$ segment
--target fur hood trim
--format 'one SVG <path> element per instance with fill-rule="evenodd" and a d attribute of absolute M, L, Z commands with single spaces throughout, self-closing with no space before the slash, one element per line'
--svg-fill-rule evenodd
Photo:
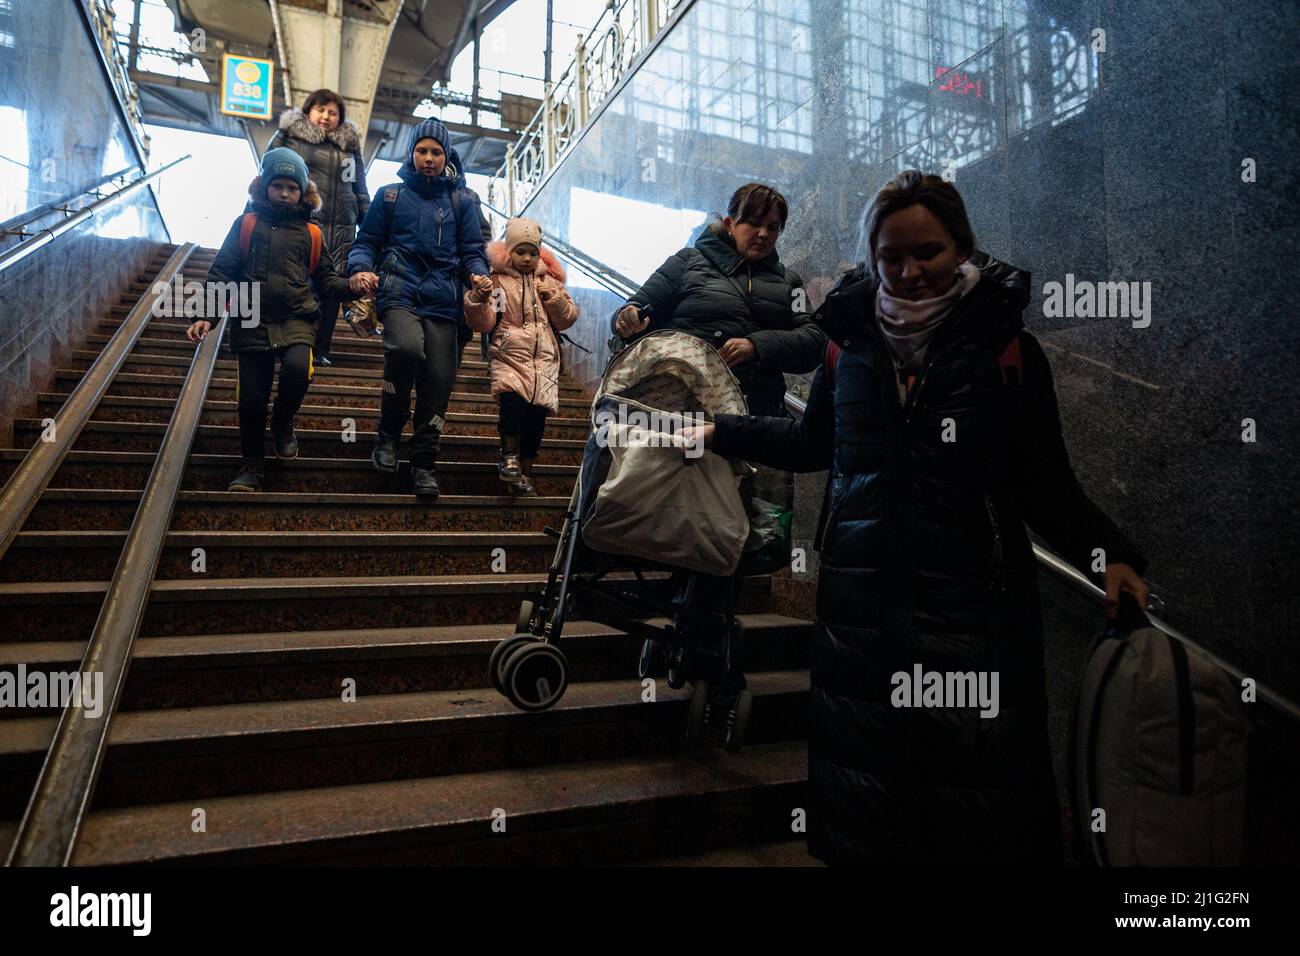
<path fill-rule="evenodd" d="M 566 273 L 564 267 L 548 248 L 543 246 L 539 248 L 539 257 L 535 266 L 534 275 L 548 274 L 562 285 L 565 284 Z M 486 248 L 489 265 L 494 272 L 518 274 L 511 264 L 509 254 L 503 241 L 493 241 L 488 243 Z"/>
<path fill-rule="evenodd" d="M 306 116 L 299 108 L 289 108 L 280 115 L 279 128 L 289 136 L 313 144 L 319 144 L 327 140 L 340 149 L 346 152 L 355 152 L 359 149 L 360 139 L 359 130 L 351 120 L 346 120 L 327 134 L 308 120 Z"/>

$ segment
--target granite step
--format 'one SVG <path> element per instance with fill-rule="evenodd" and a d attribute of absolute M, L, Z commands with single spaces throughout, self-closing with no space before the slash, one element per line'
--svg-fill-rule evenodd
<path fill-rule="evenodd" d="M 107 391 L 109 395 L 171 398 L 174 402 L 184 381 L 184 374 L 154 375 L 120 371 Z M 381 397 L 379 390 L 372 386 L 327 385 L 316 379 L 311 385 L 307 401 L 317 405 L 379 408 Z M 450 397 L 450 411 L 496 415 L 497 403 L 487 392 L 473 392 L 454 390 Z M 589 420 L 591 402 L 584 398 L 560 398 L 558 414 L 551 416 Z M 67 397 L 85 373 L 80 370 L 61 369 L 56 371 L 52 393 Z M 235 377 L 217 376 L 209 384 L 208 397 L 233 402 L 236 389 Z"/>
<path fill-rule="evenodd" d="M 246 795 L 204 800 L 206 832 L 194 833 L 193 800 L 90 812 L 71 861 L 79 867 L 136 863 L 361 863 L 466 865 L 605 864 L 662 858 L 666 845 L 678 852 L 707 852 L 727 847 L 789 839 L 792 810 L 806 806 L 806 746 L 796 741 L 748 747 L 736 755 L 710 748 L 657 757 L 634 757 Z M 0 846 L 11 842 L 15 826 L 0 825 Z"/>
<path fill-rule="evenodd" d="M 177 497 L 170 530 L 177 531 L 450 531 L 541 531 L 545 526 L 560 527 L 568 507 L 571 495 L 513 499 L 506 496 L 443 495 L 431 503 L 407 494 L 285 492 L 272 489 L 256 493 L 181 490 Z M 55 487 L 45 490 L 23 530 L 128 530 L 143 493 L 139 485 L 127 489 Z"/>
<path fill-rule="evenodd" d="M 142 637 L 136 641 L 121 706 L 125 711 L 337 697 L 342 676 L 352 676 L 368 695 L 482 688 L 490 653 L 500 640 L 514 633 L 514 622 L 467 625 Z M 633 679 L 642 641 L 608 624 L 574 619 L 566 621 L 562 643 L 573 682 Z M 746 672 L 807 669 L 812 623 L 779 614 L 741 614 L 745 632 L 741 658 Z M 84 643 L 75 641 L 0 643 L 0 671 L 16 674 L 21 664 L 27 674 L 75 671 L 84 654 Z M 48 715 L 49 711 L 6 709 L 0 717 Z M 661 627 L 667 621 L 652 617 L 647 622 Z"/>
<path fill-rule="evenodd" d="M 268 492 L 371 494 L 406 497 L 405 504 L 412 504 L 408 463 L 403 462 L 396 476 L 376 471 L 367 458 L 334 459 L 301 457 L 288 461 L 267 459 L 264 488 Z M 53 486 L 116 489 L 143 488 L 156 456 L 148 451 L 114 451 L 71 450 L 54 475 Z M 468 496 L 493 498 L 493 504 L 514 500 L 498 473 L 497 463 L 493 461 L 444 461 L 437 464 L 436 473 L 443 496 Z M 182 488 L 188 490 L 225 491 L 242 460 L 238 455 L 191 454 L 183 477 Z M 578 465 L 549 464 L 544 457 L 533 466 L 533 482 L 542 496 L 569 498 L 578 474 Z M 5 481 L 28 452 L 24 449 L 0 449 L 0 482 Z"/>
<path fill-rule="evenodd" d="M 185 375 L 192 362 L 192 354 L 158 353 L 137 346 L 123 362 L 121 371 L 159 375 Z M 365 368 L 317 367 L 312 384 L 334 384 L 373 388 L 378 394 L 382 377 L 381 367 Z M 490 395 L 490 377 L 485 373 L 462 373 L 457 376 L 454 391 Z M 71 352 L 71 364 L 80 370 L 82 375 L 100 353 L 92 350 L 76 349 Z M 236 362 L 232 359 L 218 359 L 213 377 L 234 379 L 236 372 Z M 563 378 L 559 385 L 560 397 L 579 398 L 584 394 L 583 387 Z"/>
<path fill-rule="evenodd" d="M 167 533 L 155 577 L 162 579 L 307 577 L 464 574 L 491 573 L 496 566 L 516 572 L 545 572 L 553 563 L 555 539 L 541 532 L 488 531 L 393 532 L 329 531 L 304 532 L 278 531 L 174 531 Z M 99 530 L 29 530 L 18 533 L 8 553 L 0 561 L 0 582 L 110 580 L 126 542 L 127 531 Z M 195 572 L 196 549 L 202 549 L 202 572 Z"/>
<path fill-rule="evenodd" d="M 641 681 L 633 677 L 620 680 L 571 683 L 557 705 L 539 714 L 520 711 L 493 689 L 376 694 L 358 685 L 354 700 L 340 692 L 328 698 L 122 712 L 113 719 L 92 810 L 182 800 L 199 801 L 238 795 L 526 768 L 566 761 L 666 756 L 685 749 L 684 728 L 691 687 L 675 690 L 659 681 L 653 702 L 647 702 Z M 761 672 L 748 677 L 755 704 L 745 738 L 752 746 L 797 740 L 805 733 L 808 672 Z M 0 818 L 19 816 L 56 728 L 57 716 L 9 719 L 0 728 Z"/>
<path fill-rule="evenodd" d="M 331 348 L 339 348 L 349 351 L 362 351 L 377 350 L 382 353 L 382 335 L 357 336 L 342 318 L 339 318 Z M 156 338 L 179 338 L 183 340 L 192 321 L 169 317 L 152 317 L 147 327 L 147 335 Z M 129 310 L 119 306 L 110 307 L 110 317 L 96 323 L 97 333 L 110 335 L 119 327 Z M 475 354 L 478 348 L 478 339 L 473 339 L 474 349 L 465 348 L 464 356 Z"/>
<path fill-rule="evenodd" d="M 514 620 L 521 600 L 544 587 L 545 574 L 488 574 L 430 577 L 423 575 L 372 577 L 367 576 L 187 579 L 154 581 L 140 634 L 145 635 L 206 633 L 210 630 L 231 633 L 302 629 L 423 626 Z M 11 628 L 0 634 L 0 641 L 88 640 L 108 586 L 107 580 L 90 581 L 22 582 L 0 583 L 0 615 L 24 626 Z"/>
<path fill-rule="evenodd" d="M 153 334 L 153 328 L 148 328 L 137 341 L 135 348 L 146 354 L 173 354 L 191 357 L 197 346 L 182 335 L 159 337 Z M 382 351 L 368 349 L 362 352 L 340 348 L 332 350 L 330 358 L 334 367 L 354 367 L 366 369 L 380 368 L 383 363 Z M 101 350 L 112 336 L 99 333 L 90 333 L 84 340 L 86 345 Z M 234 356 L 223 347 L 219 353 L 221 360 L 233 361 Z"/>
<path fill-rule="evenodd" d="M 112 395 L 111 392 L 98 402 L 93 420 L 110 421 L 169 422 L 176 406 L 175 398 Z M 377 402 L 371 407 L 326 406 L 316 404 L 310 392 L 295 418 L 295 427 L 307 430 L 341 428 L 343 419 L 352 418 L 359 430 L 372 435 L 378 428 L 380 413 Z M 499 435 L 497 414 L 474 413 L 448 409 L 445 434 Z M 238 425 L 238 404 L 232 400 L 222 400 L 209 395 L 204 405 L 203 424 Z M 584 418 L 549 417 L 546 423 L 546 433 L 573 440 L 585 440 L 590 430 L 589 422 Z M 52 417 L 66 400 L 66 396 L 47 392 L 38 393 L 38 415 Z"/>
<path fill-rule="evenodd" d="M 108 390 L 107 395 L 169 398 L 175 401 L 185 377 L 176 370 L 177 374 L 152 375 L 121 371 Z M 378 408 L 381 397 L 379 390 L 371 385 L 358 386 L 352 385 L 322 384 L 318 378 L 312 382 L 306 401 L 319 405 Z M 497 404 L 487 391 L 473 392 L 456 389 L 450 397 L 450 410 L 495 415 Z M 560 399 L 557 417 L 589 419 L 591 401 L 583 397 Z M 60 369 L 55 374 L 55 382 L 49 393 L 67 397 L 84 374 L 82 370 Z M 234 399 L 236 387 L 235 377 L 217 376 L 209 384 L 208 397 L 229 401 Z"/>
<path fill-rule="evenodd" d="M 217 632 L 230 633 L 335 628 L 405 627 L 514 621 L 521 602 L 543 590 L 546 574 L 509 572 L 461 575 L 342 576 L 333 577 L 216 578 L 204 576 L 154 581 L 140 632 L 144 636 Z M 21 624 L 0 633 L 0 641 L 88 640 L 109 584 L 108 581 L 29 581 L 0 583 L 0 615 Z M 769 610 L 771 582 L 768 578 L 744 579 L 737 603 L 738 614 Z"/>
<path fill-rule="evenodd" d="M 162 423 L 104 421 L 91 419 L 78 435 L 75 447 L 80 450 L 156 451 L 168 426 Z M 369 459 L 373 446 L 373 435 L 358 427 L 352 441 L 345 440 L 343 429 L 296 429 L 301 456 L 312 458 L 345 459 Z M 496 463 L 500 450 L 500 441 L 497 435 L 443 434 L 440 445 L 442 458 Z M 194 453 L 236 455 L 240 449 L 237 425 L 199 425 L 192 447 Z M 543 437 L 539 458 L 555 464 L 580 465 L 585 441 L 551 437 Z M 22 448 L 31 447 L 40 438 L 43 428 L 39 419 L 17 418 L 14 422 L 14 440 Z M 269 433 L 265 438 L 268 455 L 271 450 Z M 406 459 L 406 450 L 403 446 L 400 457 Z"/>

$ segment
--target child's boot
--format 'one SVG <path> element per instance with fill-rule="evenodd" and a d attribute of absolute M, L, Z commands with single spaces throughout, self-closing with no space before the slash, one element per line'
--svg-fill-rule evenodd
<path fill-rule="evenodd" d="M 431 499 L 439 496 L 440 492 L 433 467 L 417 465 L 412 463 L 412 475 L 413 487 L 416 495 L 421 498 Z"/>
<path fill-rule="evenodd" d="M 296 459 L 299 452 L 298 441 L 292 424 L 282 431 L 276 431 L 273 435 L 273 444 L 276 456 L 281 459 L 288 460 Z"/>
<path fill-rule="evenodd" d="M 228 491 L 235 492 L 256 492 L 261 490 L 263 478 L 263 470 L 261 464 L 256 462 L 244 461 L 237 473 L 228 486 Z"/>
<path fill-rule="evenodd" d="M 532 468 L 535 459 L 529 458 L 520 458 L 520 465 L 521 477 L 512 484 L 512 491 L 515 495 L 528 497 L 539 496 L 537 491 L 531 480 Z"/>
<path fill-rule="evenodd" d="M 520 437 L 516 435 L 507 436 L 503 435 L 501 439 L 501 446 L 499 460 L 499 476 L 503 481 L 512 482 L 517 482 L 522 475 L 519 453 L 520 449 Z"/>
<path fill-rule="evenodd" d="M 371 458 L 373 467 L 382 472 L 393 473 L 397 471 L 398 463 L 398 457 L 397 442 L 395 438 L 387 435 L 382 432 L 378 432 Z"/>

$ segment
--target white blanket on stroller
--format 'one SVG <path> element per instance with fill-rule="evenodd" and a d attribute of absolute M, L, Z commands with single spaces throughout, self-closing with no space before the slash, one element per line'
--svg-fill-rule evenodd
<path fill-rule="evenodd" d="M 706 449 L 699 457 L 685 457 L 680 438 L 622 423 L 609 424 L 608 443 L 612 461 L 608 475 L 600 487 L 590 516 L 582 528 L 583 541 L 591 548 L 608 553 L 631 556 L 712 575 L 729 576 L 736 570 L 749 532 L 749 521 L 739 490 L 740 479 L 730 461 Z"/>

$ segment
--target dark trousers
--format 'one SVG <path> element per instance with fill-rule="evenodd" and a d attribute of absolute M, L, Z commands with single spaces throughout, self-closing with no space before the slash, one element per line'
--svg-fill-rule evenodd
<path fill-rule="evenodd" d="M 414 429 L 409 448 L 409 458 L 413 465 L 430 468 L 436 463 L 444 420 L 458 365 L 457 326 L 455 322 L 424 319 L 406 309 L 390 308 L 383 312 L 385 363 L 379 432 L 394 438 L 399 437 L 411 413 L 410 395 L 413 385 L 416 393 Z"/>
<path fill-rule="evenodd" d="M 520 457 L 532 459 L 537 457 L 549 411 L 546 407 L 532 404 L 512 390 L 500 394 L 499 421 L 499 433 L 503 436 L 520 436 Z"/>
<path fill-rule="evenodd" d="M 293 345 L 277 349 L 262 351 L 242 351 L 237 354 L 238 364 L 237 395 L 241 453 L 245 461 L 262 462 L 265 458 L 265 423 L 270 396 L 275 377 L 275 363 L 278 356 L 280 363 L 279 382 L 271 420 L 273 433 L 282 433 L 292 427 L 294 418 L 304 399 L 310 382 L 312 349 L 306 345 Z"/>

